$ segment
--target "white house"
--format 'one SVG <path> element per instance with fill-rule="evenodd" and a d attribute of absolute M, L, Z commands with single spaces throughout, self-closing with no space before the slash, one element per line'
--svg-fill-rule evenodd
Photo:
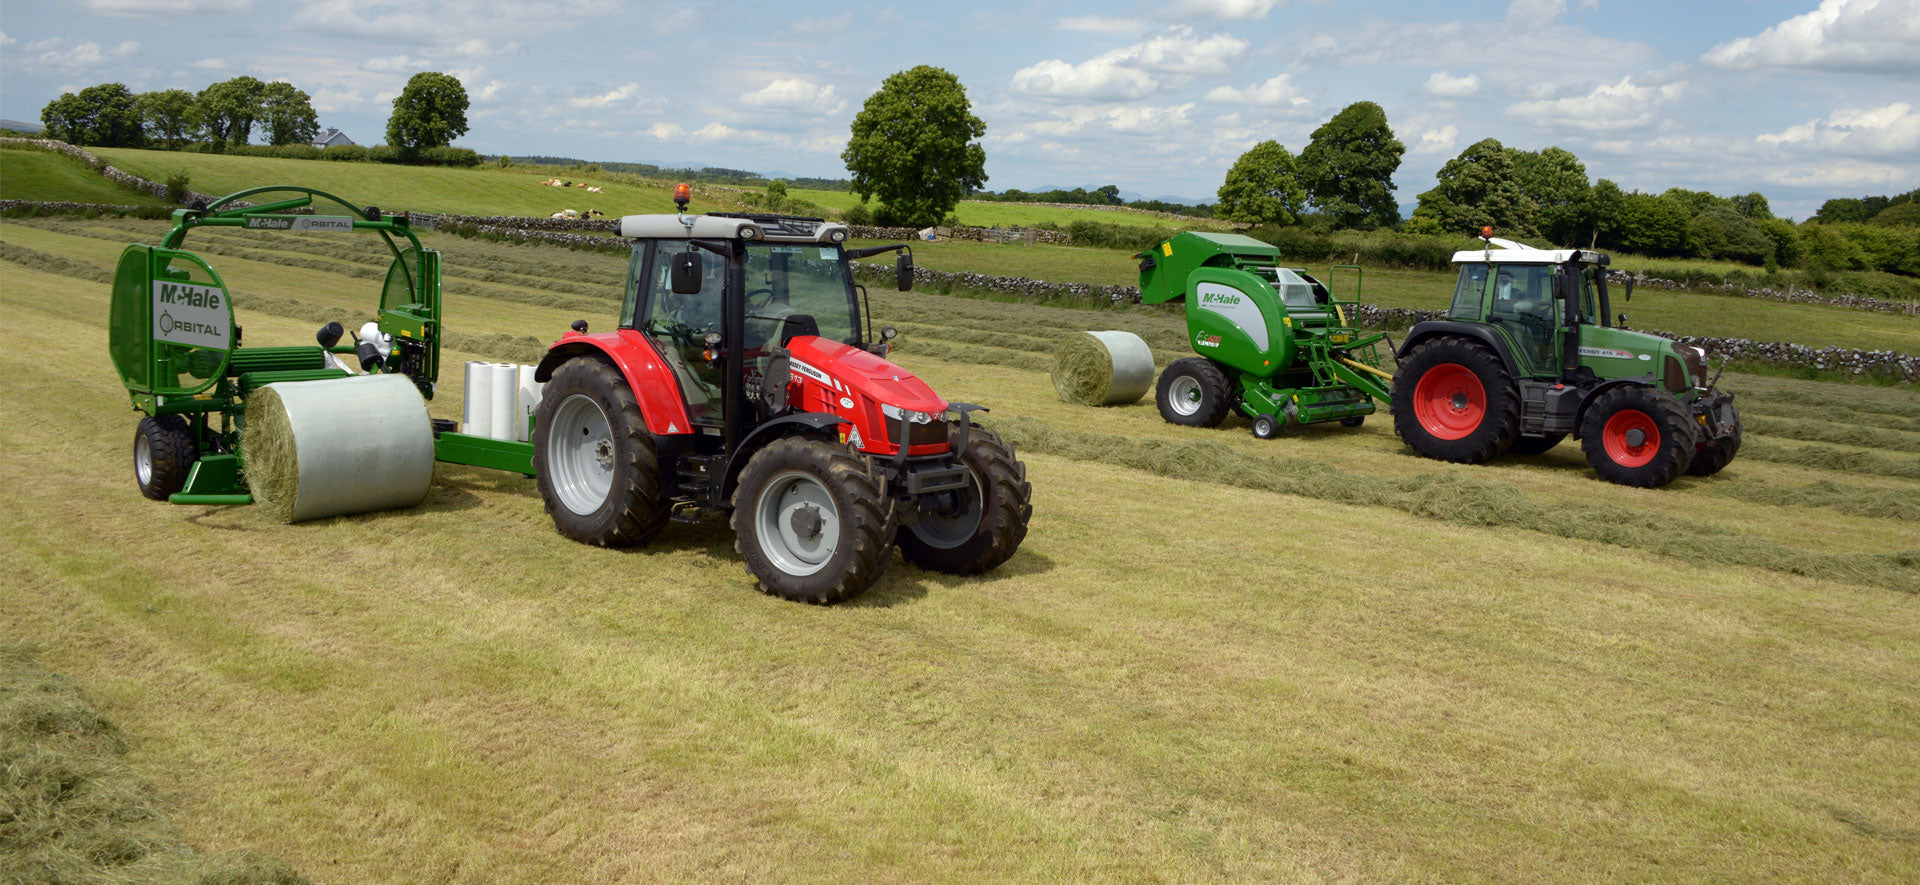
<path fill-rule="evenodd" d="M 314 147 L 324 149 L 329 147 L 356 144 L 341 131 L 336 128 L 328 128 L 319 134 L 312 143 Z"/>

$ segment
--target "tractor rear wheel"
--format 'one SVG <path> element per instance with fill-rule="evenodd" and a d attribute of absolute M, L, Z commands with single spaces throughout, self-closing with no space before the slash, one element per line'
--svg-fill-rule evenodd
<path fill-rule="evenodd" d="M 1224 419 L 1231 405 L 1228 381 L 1224 373 L 1209 360 L 1199 357 L 1189 357 L 1174 362 L 1161 373 L 1156 387 L 1156 405 L 1164 420 L 1177 425 L 1212 427 L 1218 426 Z"/>
<path fill-rule="evenodd" d="M 190 428 L 185 419 L 178 415 L 144 416 L 137 427 L 134 445 L 134 464 L 136 481 L 142 494 L 151 499 L 164 501 L 184 488 L 197 455 Z"/>
<path fill-rule="evenodd" d="M 656 442 L 647 429 L 634 394 L 619 371 L 601 358 L 581 358 L 568 361 L 552 374 L 537 411 L 534 458 L 538 489 L 558 531 L 580 542 L 605 547 L 630 546 L 648 541 L 666 525 L 670 512 L 662 493 L 663 482 Z"/>
<path fill-rule="evenodd" d="M 980 574 L 998 567 L 1015 553 L 1025 537 L 1032 512 L 1030 484 L 1025 480 L 1025 467 L 995 432 L 974 426 L 967 449 L 959 460 L 972 473 L 969 486 L 956 492 L 941 494 L 950 498 L 932 512 L 922 513 L 918 522 L 899 533 L 898 544 L 907 559 L 924 569 L 963 575 Z"/>
<path fill-rule="evenodd" d="M 1508 370 L 1498 355 L 1478 342 L 1460 337 L 1442 337 L 1421 342 L 1401 361 L 1390 392 L 1396 433 L 1419 455 L 1459 463 L 1483 463 L 1504 453 L 1518 436 L 1519 414 L 1518 396 Z"/>
<path fill-rule="evenodd" d="M 1696 451 L 1686 470 L 1688 475 L 1705 477 L 1716 474 L 1726 467 L 1734 458 L 1742 444 L 1743 436 L 1737 410 L 1735 410 L 1731 435 L 1702 443 Z"/>
<path fill-rule="evenodd" d="M 741 472 L 735 493 L 732 519 L 737 549 L 764 592 L 787 600 L 830 605 L 859 595 L 881 576 L 891 556 L 892 528 L 882 501 L 880 485 L 864 463 L 845 447 L 825 440 L 794 436 L 775 440 L 753 454 Z"/>
<path fill-rule="evenodd" d="M 1642 488 L 1667 485 L 1687 470 L 1698 445 L 1698 428 L 1685 409 L 1670 393 L 1649 386 L 1620 386 L 1600 394 L 1588 407 L 1581 423 L 1580 440 L 1588 462 L 1604 480 Z"/>
<path fill-rule="evenodd" d="M 1554 448 L 1563 441 L 1567 434 L 1563 433 L 1551 433 L 1538 436 L 1523 435 L 1516 438 L 1508 450 L 1508 454 L 1522 456 L 1532 456 L 1542 454 Z"/>

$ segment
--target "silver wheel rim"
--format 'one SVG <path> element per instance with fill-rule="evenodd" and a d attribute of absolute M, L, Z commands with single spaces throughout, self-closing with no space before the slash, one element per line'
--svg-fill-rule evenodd
<path fill-rule="evenodd" d="M 984 517 L 984 498 L 978 478 L 969 471 L 970 484 L 969 506 L 959 513 L 951 516 L 944 516 L 937 512 L 923 514 L 911 528 L 917 538 L 931 546 L 942 549 L 952 549 L 968 542 L 974 537 Z"/>
<path fill-rule="evenodd" d="M 1191 376 L 1183 375 L 1175 378 L 1169 387 L 1169 406 L 1177 413 L 1184 416 L 1189 416 L 1198 412 L 1201 406 L 1202 392 L 1198 380 Z"/>
<path fill-rule="evenodd" d="M 789 470 L 775 476 L 764 487 L 755 504 L 755 526 L 760 548 L 774 566 L 784 573 L 795 576 L 811 575 L 824 569 L 836 550 L 840 535 L 840 521 L 837 508 L 827 488 L 811 474 Z"/>
<path fill-rule="evenodd" d="M 137 435 L 134 456 L 137 480 L 142 487 L 151 486 L 153 473 L 153 460 L 151 444 L 147 434 L 143 432 Z"/>
<path fill-rule="evenodd" d="M 583 394 L 574 394 L 561 403 L 554 413 L 552 425 L 548 430 L 547 459 L 543 467 L 560 502 L 571 512 L 584 516 L 597 512 L 607 501 L 613 485 L 615 449 L 610 423 L 605 412 L 595 400 Z"/>

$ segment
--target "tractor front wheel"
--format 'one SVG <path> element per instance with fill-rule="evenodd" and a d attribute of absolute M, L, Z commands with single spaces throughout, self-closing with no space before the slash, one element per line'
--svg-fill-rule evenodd
<path fill-rule="evenodd" d="M 1395 431 L 1417 453 L 1428 458 L 1463 463 L 1483 463 L 1505 453 L 1518 434 L 1519 400 L 1509 373 L 1499 356 L 1480 343 L 1465 338 L 1443 337 L 1420 342 L 1401 362 L 1390 390 Z"/>
<path fill-rule="evenodd" d="M 968 446 L 959 461 L 971 472 L 969 487 L 943 494 L 946 499 L 899 535 L 898 543 L 906 559 L 925 569 L 961 575 L 981 574 L 999 566 L 1015 553 L 1025 537 L 1032 512 L 1030 484 L 1025 480 L 1025 467 L 995 432 L 974 426 Z"/>
<path fill-rule="evenodd" d="M 1227 415 L 1230 405 L 1229 385 L 1225 374 L 1209 360 L 1199 357 L 1189 357 L 1174 362 L 1161 373 L 1156 387 L 1156 405 L 1164 420 L 1177 425 L 1212 427 L 1218 426 Z"/>
<path fill-rule="evenodd" d="M 670 517 L 662 492 L 662 478 L 656 442 L 647 429 L 634 394 L 619 371 L 601 358 L 578 358 L 561 365 L 548 383 L 537 411 L 534 460 L 539 491 L 558 531 L 574 540 L 598 546 L 615 547 L 641 544 L 659 533 Z"/>
<path fill-rule="evenodd" d="M 753 454 L 739 477 L 731 523 L 736 533 L 736 547 L 764 592 L 792 601 L 829 605 L 857 596 L 882 576 L 891 552 L 890 522 L 883 508 L 879 483 L 846 447 L 822 440 L 796 436 L 775 440 Z"/>
<path fill-rule="evenodd" d="M 184 488 L 197 455 L 190 428 L 184 418 L 178 415 L 145 416 L 139 423 L 134 442 L 134 464 L 136 481 L 142 494 L 151 499 L 164 501 Z"/>
<path fill-rule="evenodd" d="M 1689 418 L 1686 408 L 1669 393 L 1655 388 L 1638 385 L 1617 387 L 1600 394 L 1588 407 L 1581 423 L 1580 441 L 1588 462 L 1604 480 L 1641 488 L 1667 485 L 1687 470 L 1698 445 L 1697 425 Z"/>

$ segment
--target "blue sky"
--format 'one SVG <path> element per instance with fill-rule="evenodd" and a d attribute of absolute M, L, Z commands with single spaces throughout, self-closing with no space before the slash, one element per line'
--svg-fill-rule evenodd
<path fill-rule="evenodd" d="M 472 95 L 471 131 L 457 143 L 482 151 L 721 166 L 838 177 L 849 120 L 888 74 L 920 63 L 944 67 L 959 76 L 987 127 L 989 189 L 1115 185 L 1137 193 L 1210 198 L 1235 157 L 1269 137 L 1299 151 L 1317 125 L 1354 100 L 1378 101 L 1409 151 L 1396 177 L 1400 202 L 1411 204 L 1446 160 L 1485 136 L 1531 150 L 1558 144 L 1583 158 L 1591 176 L 1652 192 L 1677 186 L 1723 193 L 1765 192 L 1778 213 L 1805 218 L 1827 197 L 1900 192 L 1920 186 L 1920 0 L 1733 0 L 1626 3 L 1607 0 L 1513 0 L 1509 3 L 1329 2 L 1266 0 L 809 4 L 395 0 L 59 0 L 7 0 L 0 8 L 0 117 L 30 121 L 58 93 L 116 79 L 138 90 L 200 87 L 239 74 L 289 81 L 312 94 L 323 126 L 338 126 L 362 144 L 381 141 L 392 98 L 412 72 L 437 69 L 458 75 Z"/>

